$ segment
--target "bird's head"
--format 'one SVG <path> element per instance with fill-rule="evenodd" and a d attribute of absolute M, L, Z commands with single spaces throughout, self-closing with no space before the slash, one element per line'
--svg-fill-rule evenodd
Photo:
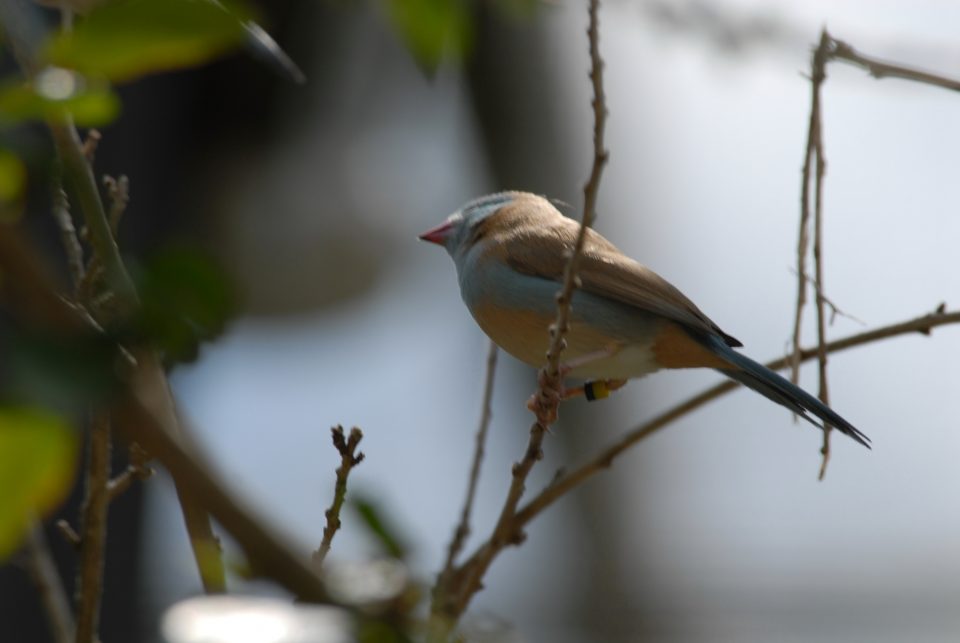
<path fill-rule="evenodd" d="M 449 254 L 456 260 L 464 255 L 472 246 L 480 225 L 491 215 L 515 200 L 522 197 L 526 193 L 516 192 L 501 192 L 484 196 L 467 203 L 451 215 L 440 225 L 420 235 L 419 238 L 445 247 Z"/>

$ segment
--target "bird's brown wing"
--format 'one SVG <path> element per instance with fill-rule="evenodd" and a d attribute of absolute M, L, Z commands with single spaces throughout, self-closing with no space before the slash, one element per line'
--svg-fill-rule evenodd
<path fill-rule="evenodd" d="M 719 335 L 727 345 L 735 347 L 743 345 L 738 340 L 725 333 L 692 302 L 675 287 L 647 267 L 625 256 L 611 243 L 594 230 L 588 230 L 579 270 L 583 290 L 651 312 L 677 322 L 692 330 Z M 515 219 L 496 226 L 502 233 L 492 240 L 498 251 L 512 268 L 521 273 L 561 281 L 568 254 L 573 249 L 580 224 L 541 207 L 532 217 L 529 202 L 523 209 L 507 206 L 493 216 Z"/>

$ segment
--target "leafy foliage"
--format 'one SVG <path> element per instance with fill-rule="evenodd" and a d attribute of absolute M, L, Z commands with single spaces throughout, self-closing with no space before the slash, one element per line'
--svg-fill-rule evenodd
<path fill-rule="evenodd" d="M 103 77 L 115 82 L 129 81 L 148 74 L 195 66 L 208 62 L 238 47 L 245 38 L 244 20 L 249 19 L 249 12 L 236 2 L 211 2 L 191 0 L 119 0 L 95 9 L 71 31 L 58 33 L 48 44 L 45 55 L 49 62 L 58 66 L 76 70 L 91 77 Z"/>
<path fill-rule="evenodd" d="M 87 84 L 81 77 L 65 69 L 49 68 L 39 74 L 33 82 L 9 82 L 0 87 L 0 117 L 5 124 L 25 120 L 44 120 L 70 114 L 78 125 L 95 127 L 109 123 L 120 113 L 120 103 L 118 97 L 106 87 Z"/>
<path fill-rule="evenodd" d="M 23 163 L 18 156 L 7 150 L 0 148 L 0 224 L 7 223 L 18 219 L 24 208 L 24 197 L 26 182 L 26 171 Z M 0 111 L 4 110 L 0 105 Z"/>
<path fill-rule="evenodd" d="M 395 526 L 385 519 L 382 509 L 377 503 L 368 498 L 355 496 L 352 504 L 370 533 L 374 536 L 385 553 L 391 557 L 402 561 L 406 556 L 408 549 Z"/>
<path fill-rule="evenodd" d="M 459 59 L 469 51 L 473 40 L 473 25 L 468 3 L 464 0 L 386 0 L 386 9 L 393 25 L 418 63 L 430 72 L 435 71 L 445 54 Z"/>
<path fill-rule="evenodd" d="M 134 330 L 141 338 L 151 342 L 162 354 L 168 363 L 195 359 L 200 342 L 212 339 L 221 333 L 235 309 L 235 299 L 232 288 L 223 272 L 201 253 L 182 249 L 169 249 L 151 259 L 138 270 L 137 279 L 142 305 L 134 324 Z"/>
<path fill-rule="evenodd" d="M 9 323 L 0 323 L 0 351 L 5 356 L 0 366 L 0 379 L 3 383 L 4 402 L 30 403 L 67 412 L 83 411 L 91 402 L 99 402 L 107 398 L 117 385 L 116 361 L 118 357 L 116 346 L 109 337 L 92 333 L 67 336 L 38 328 L 25 328 Z"/>

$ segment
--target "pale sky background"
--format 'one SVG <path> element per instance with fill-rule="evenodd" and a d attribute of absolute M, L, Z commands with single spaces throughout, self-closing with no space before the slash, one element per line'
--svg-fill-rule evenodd
<path fill-rule="evenodd" d="M 831 405 L 873 439 L 872 453 L 837 434 L 827 480 L 818 483 L 820 434 L 754 393 L 739 391 L 686 418 L 628 453 L 590 484 L 589 499 L 618 507 L 622 523 L 601 538 L 621 559 L 618 582 L 628 611 L 633 584 L 647 607 L 683 615 L 663 641 L 943 641 L 960 637 L 960 525 L 957 412 L 959 328 L 946 327 L 929 336 L 900 337 L 830 358 Z M 406 73 L 417 92 L 394 96 L 386 86 L 371 123 L 342 134 L 344 164 L 362 169 L 349 187 L 352 211 L 378 212 L 377 231 L 390 244 L 391 272 L 368 296 L 316 314 L 283 319 L 241 319 L 192 366 L 172 378 L 179 400 L 222 476 L 307 552 L 319 543 L 337 459 L 329 439 L 330 424 L 360 425 L 367 459 L 350 480 L 353 487 L 379 499 L 414 545 L 414 570 L 428 581 L 439 568 L 460 507 L 479 406 L 486 341 L 460 301 L 453 264 L 442 250 L 416 241 L 417 235 L 478 194 L 501 189 L 485 173 L 458 71 L 446 69 L 428 83 L 411 64 Z M 761 362 L 784 354 L 791 331 L 800 172 L 809 110 L 808 58 L 822 25 L 865 53 L 960 77 L 960 4 L 941 2 L 727 2 L 714 3 L 746 15 L 763 10 L 790 27 L 781 44 L 727 56 L 696 38 L 666 30 L 648 18 L 644 3 L 607 2 L 601 17 L 611 159 L 602 180 L 598 230 L 674 283 Z M 827 296 L 866 325 L 841 317 L 828 331 L 835 338 L 919 316 L 943 302 L 960 306 L 957 248 L 960 237 L 960 95 L 896 80 L 876 81 L 858 69 L 834 63 L 824 90 Z M 565 611 L 579 600 L 574 584 L 596 539 L 564 500 L 535 522 L 522 549 L 507 551 L 494 565 L 472 611 L 510 623 L 529 642 L 599 640 L 565 622 Z M 535 374 L 502 355 L 490 441 L 474 523 L 481 535 L 496 517 L 508 482 L 510 463 L 521 455 L 531 418 L 522 404 L 535 385 Z M 551 99 L 576 142 L 579 178 L 561 198 L 576 204 L 591 160 L 584 8 L 576 1 L 541 9 L 558 67 L 567 70 L 565 95 Z M 561 429 L 588 433 L 597 447 L 721 378 L 717 373 L 684 371 L 651 376 L 576 414 L 598 421 Z M 196 579 L 167 479 L 149 484 L 152 506 L 147 574 L 160 603 L 196 592 Z M 236 203 L 257 203 L 289 182 L 299 182 L 306 200 L 323 199 L 324 183 L 299 161 L 331 143 L 319 123 L 274 151 L 273 171 L 237 189 Z M 341 560 L 364 559 L 374 548 L 349 513 L 332 555 Z M 558 452 L 547 437 L 547 456 L 528 487 L 539 489 L 558 467 L 586 460 Z M 801 384 L 815 392 L 815 370 L 805 368 Z M 815 318 L 808 308 L 805 337 L 812 340 Z M 354 62 L 354 75 L 377 60 Z"/>

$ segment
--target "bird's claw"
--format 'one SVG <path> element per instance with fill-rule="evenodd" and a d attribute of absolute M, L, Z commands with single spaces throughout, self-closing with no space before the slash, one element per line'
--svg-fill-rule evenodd
<path fill-rule="evenodd" d="M 568 396 L 563 383 L 563 376 L 570 370 L 561 364 L 558 378 L 551 378 L 545 370 L 541 369 L 538 375 L 538 390 L 527 400 L 527 408 L 535 414 L 539 423 L 544 426 L 548 426 L 557 420 L 559 403 Z"/>

